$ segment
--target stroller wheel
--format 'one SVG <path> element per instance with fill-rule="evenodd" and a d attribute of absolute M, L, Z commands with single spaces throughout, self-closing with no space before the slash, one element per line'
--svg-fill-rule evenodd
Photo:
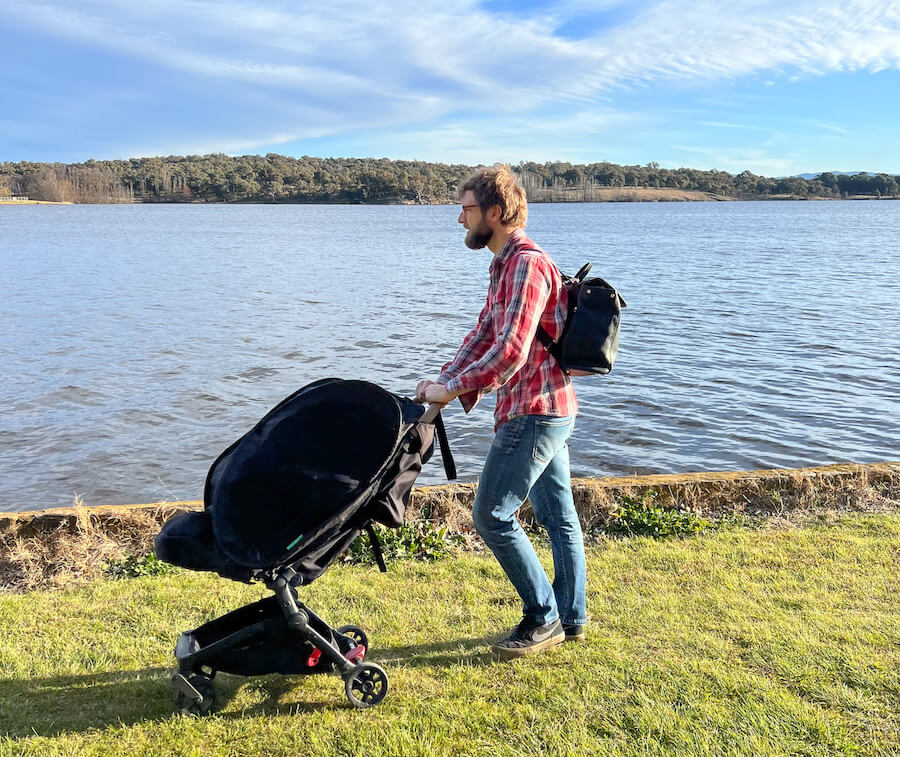
<path fill-rule="evenodd" d="M 376 705 L 382 701 L 388 692 L 388 680 L 386 672 L 378 665 L 371 663 L 363 663 L 353 668 L 347 675 L 345 679 L 345 691 L 348 699 L 353 706 L 359 708 L 367 708 Z"/>
<path fill-rule="evenodd" d="M 186 676 L 176 671 L 172 676 L 173 691 L 175 696 L 175 714 L 198 717 L 207 715 L 215 705 L 215 691 L 210 676 L 199 673 Z"/>
<path fill-rule="evenodd" d="M 369 648 L 368 639 L 366 634 L 362 629 L 357 626 L 351 625 L 346 625 L 336 629 L 336 633 L 348 637 L 358 646 L 360 645 Z"/>

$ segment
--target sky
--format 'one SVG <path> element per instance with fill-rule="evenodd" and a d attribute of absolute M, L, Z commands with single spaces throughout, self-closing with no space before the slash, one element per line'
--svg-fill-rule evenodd
<path fill-rule="evenodd" d="M 831 170 L 900 173 L 900 0 L 557 0 L 549 3 L 529 0 L 329 0 L 313 4 L 300 0 L 0 0 L 0 161 L 62 161 L 215 153 L 369 157 L 474 164 L 562 161 L 681 166 L 777 176 Z"/>

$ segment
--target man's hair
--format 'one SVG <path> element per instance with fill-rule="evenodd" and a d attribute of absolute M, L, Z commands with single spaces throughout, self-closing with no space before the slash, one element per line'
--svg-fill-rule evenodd
<path fill-rule="evenodd" d="M 461 183 L 458 192 L 459 196 L 471 189 L 482 212 L 487 212 L 493 205 L 498 205 L 501 210 L 500 222 L 504 225 L 519 228 L 525 227 L 528 214 L 526 194 L 523 188 L 518 184 L 514 175 L 508 165 L 497 164 L 491 167 L 481 168 Z"/>

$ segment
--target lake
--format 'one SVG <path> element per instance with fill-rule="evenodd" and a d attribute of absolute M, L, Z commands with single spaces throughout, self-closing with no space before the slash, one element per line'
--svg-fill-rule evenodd
<path fill-rule="evenodd" d="M 216 456 L 282 398 L 312 380 L 330 376 L 371 380 L 390 390 L 411 395 L 418 379 L 434 376 L 473 325 L 484 300 L 491 252 L 465 249 L 455 207 L 270 205 L 0 206 L 0 353 L 4 377 L 0 447 L 0 511 L 71 505 L 76 495 L 89 505 L 200 499 L 206 470 Z M 570 446 L 574 476 L 766 468 L 900 459 L 900 202 L 841 202 L 537 204 L 531 205 L 528 232 L 570 274 L 587 261 L 626 298 L 618 362 L 610 376 L 575 379 L 581 410 Z M 456 404 L 444 414 L 462 480 L 474 480 L 492 438 L 491 397 L 467 416 Z M 444 473 L 436 460 L 424 470 L 419 483 L 441 483 Z"/>

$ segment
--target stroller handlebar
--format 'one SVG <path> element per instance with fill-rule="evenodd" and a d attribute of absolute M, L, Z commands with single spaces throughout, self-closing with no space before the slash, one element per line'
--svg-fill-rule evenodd
<path fill-rule="evenodd" d="M 446 405 L 446 403 L 430 403 L 423 416 L 419 419 L 420 422 L 429 423 L 433 422 L 440 412 Z"/>

